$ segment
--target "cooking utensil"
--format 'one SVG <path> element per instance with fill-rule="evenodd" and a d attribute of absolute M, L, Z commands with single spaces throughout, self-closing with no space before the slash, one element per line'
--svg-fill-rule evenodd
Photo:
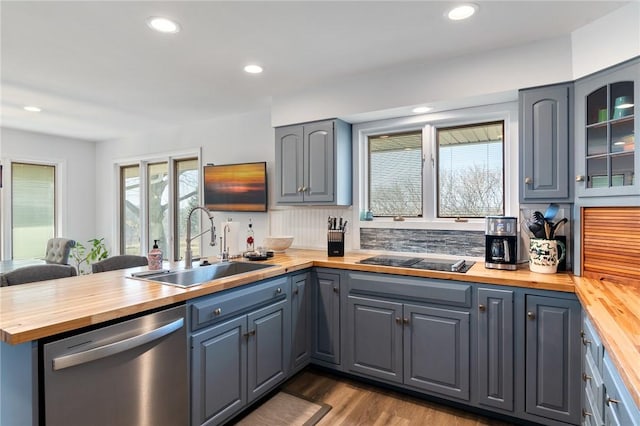
<path fill-rule="evenodd" d="M 551 228 L 550 223 L 545 221 L 544 226 L 544 231 L 546 240 L 547 239 L 551 239 Z"/>
<path fill-rule="evenodd" d="M 551 238 L 553 238 L 555 237 L 558 230 L 561 226 L 565 224 L 568 220 L 567 218 L 564 218 L 562 219 L 556 223 L 551 225 Z"/>
<path fill-rule="evenodd" d="M 544 215 L 540 212 L 538 211 L 534 211 L 532 214 L 532 218 L 533 218 L 535 222 L 542 226 L 544 226 L 543 225 L 545 221 Z"/>
<path fill-rule="evenodd" d="M 554 203 L 551 203 L 547 208 L 544 214 L 544 219 L 547 221 L 551 221 L 557 214 L 559 209 L 559 205 Z"/>

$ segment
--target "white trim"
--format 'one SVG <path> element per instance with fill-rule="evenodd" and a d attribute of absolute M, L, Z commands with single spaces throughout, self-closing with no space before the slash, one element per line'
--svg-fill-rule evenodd
<path fill-rule="evenodd" d="M 432 155 L 435 151 L 435 132 L 437 127 L 447 127 L 494 121 L 504 121 L 504 134 L 503 138 L 504 154 L 504 188 L 505 216 L 516 216 L 519 208 L 518 201 L 517 173 L 518 167 L 518 105 L 517 101 L 508 102 L 460 109 L 416 116 L 411 116 L 354 124 L 352 129 L 354 166 L 353 199 L 353 242 L 356 249 L 360 248 L 360 227 L 379 228 L 470 230 L 479 231 L 484 230 L 484 218 L 470 219 L 466 222 L 456 222 L 452 219 L 435 218 L 435 193 L 434 178 L 435 170 L 426 168 L 431 162 Z M 376 218 L 372 221 L 360 221 L 359 214 L 367 205 L 365 184 L 367 175 L 367 137 L 379 134 L 409 131 L 423 129 L 423 154 L 425 158 L 425 168 L 423 172 L 423 218 L 408 218 L 398 223 L 391 218 Z"/>
<path fill-rule="evenodd" d="M 67 191 L 68 185 L 68 172 L 67 161 L 64 159 L 48 159 L 24 157 L 8 157 L 2 158 L 3 170 L 3 187 L 1 196 L 2 220 L 0 233 L 2 237 L 2 260 L 11 260 L 13 256 L 12 249 L 13 236 L 12 231 L 12 164 L 17 163 L 36 165 L 49 166 L 54 167 L 54 190 L 55 194 L 54 203 L 55 237 L 66 235 L 68 223 L 67 216 L 64 212 L 69 208 Z"/>

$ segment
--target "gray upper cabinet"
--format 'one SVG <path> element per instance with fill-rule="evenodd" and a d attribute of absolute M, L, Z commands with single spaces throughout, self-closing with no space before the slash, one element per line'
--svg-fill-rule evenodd
<path fill-rule="evenodd" d="M 635 109 L 634 104 L 640 97 L 640 58 L 578 80 L 575 84 L 575 129 L 576 137 L 575 174 L 576 198 L 624 196 L 640 196 L 640 186 L 637 177 L 640 166 L 640 152 L 635 145 L 635 137 L 640 130 L 639 120 L 635 119 Z"/>
<path fill-rule="evenodd" d="M 527 314 L 525 333 L 526 360 L 525 365 L 525 404 L 527 413 L 572 424 L 579 424 L 581 415 L 580 405 L 581 397 L 581 385 L 580 381 L 582 352 L 580 335 L 581 323 L 581 305 L 576 299 L 560 299 L 551 297 L 526 295 L 526 308 Z"/>
<path fill-rule="evenodd" d="M 283 204 L 351 205 L 352 200 L 352 162 L 351 125 L 340 120 L 329 120 L 275 128 L 276 178 L 276 203 Z"/>
<path fill-rule="evenodd" d="M 520 185 L 520 202 L 572 202 L 573 187 L 571 179 L 572 174 L 572 116 L 571 111 L 573 91 L 573 83 L 520 90 L 519 101 Z"/>

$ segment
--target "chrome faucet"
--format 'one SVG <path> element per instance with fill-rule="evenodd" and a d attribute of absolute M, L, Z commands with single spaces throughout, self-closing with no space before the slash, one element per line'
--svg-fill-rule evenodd
<path fill-rule="evenodd" d="M 185 269 L 189 269 L 192 268 L 192 260 L 191 241 L 196 238 L 210 231 L 211 235 L 210 246 L 215 246 L 216 242 L 216 229 L 214 224 L 214 220 L 213 213 L 203 206 L 196 206 L 191 209 L 188 214 L 187 222 L 186 239 L 186 249 L 184 258 L 185 262 Z M 201 210 L 207 213 L 209 219 L 211 223 L 211 227 L 195 236 L 191 238 L 191 220 L 192 214 L 197 210 Z"/>
<path fill-rule="evenodd" d="M 230 231 L 230 226 L 227 222 L 224 226 L 223 231 L 222 247 L 221 248 L 222 252 L 221 253 L 221 262 L 225 262 L 229 260 L 229 250 L 227 244 L 227 231 L 231 232 Z"/>

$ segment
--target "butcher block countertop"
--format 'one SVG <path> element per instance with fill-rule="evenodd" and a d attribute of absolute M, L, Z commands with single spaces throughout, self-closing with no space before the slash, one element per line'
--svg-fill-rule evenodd
<path fill-rule="evenodd" d="M 291 272 L 306 269 L 312 266 L 382 273 L 520 287 L 576 293 L 584 309 L 592 320 L 628 388 L 634 397 L 636 404 L 640 407 L 640 369 L 634 368 L 640 365 L 640 286 L 629 283 L 619 283 L 575 277 L 567 273 L 547 274 L 531 273 L 525 264 L 514 271 L 503 271 L 484 268 L 483 262 L 477 262 L 466 274 L 360 264 L 356 262 L 373 255 L 369 253 L 357 252 L 348 253 L 343 257 L 328 257 L 325 251 L 290 249 L 266 262 L 277 266 L 184 289 L 174 286 L 132 278 L 130 274 L 147 268 L 136 268 L 0 288 L 0 341 L 9 344 L 19 344 L 165 306 Z M 181 269 L 184 265 L 164 263 L 166 268 Z"/>

